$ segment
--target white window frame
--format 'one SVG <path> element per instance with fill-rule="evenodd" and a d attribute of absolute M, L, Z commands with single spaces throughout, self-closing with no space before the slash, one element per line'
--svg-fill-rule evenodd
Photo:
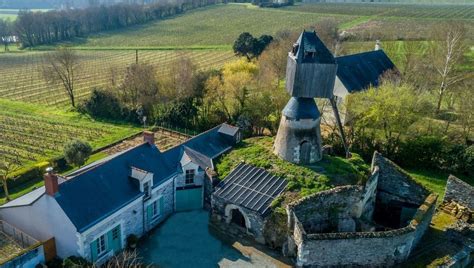
<path fill-rule="evenodd" d="M 151 182 L 149 181 L 145 181 L 143 184 L 144 198 L 147 199 L 151 197 Z M 146 187 L 147 186 L 149 187 Z"/>
<path fill-rule="evenodd" d="M 196 173 L 195 169 L 189 169 L 185 170 L 185 185 L 191 185 L 195 184 L 195 181 Z M 189 175 L 192 174 L 191 182 L 188 182 L 188 175 Z"/>
<path fill-rule="evenodd" d="M 106 234 L 108 233 L 105 233 L 101 235 L 97 238 L 97 256 L 98 258 L 104 255 L 108 252 L 108 244 Z M 103 238 L 103 250 L 101 246 L 101 241 Z"/>

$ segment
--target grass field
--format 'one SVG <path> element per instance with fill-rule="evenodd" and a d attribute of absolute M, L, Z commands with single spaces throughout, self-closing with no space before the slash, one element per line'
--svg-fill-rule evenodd
<path fill-rule="evenodd" d="M 80 139 L 89 142 L 93 148 L 97 148 L 107 145 L 139 131 L 139 128 L 132 126 L 99 122 L 75 112 L 69 112 L 39 105 L 26 104 L 21 102 L 16 102 L 0 99 L 0 147 L 0 152 L 8 157 L 12 157 L 15 151 L 20 156 L 24 169 L 38 162 L 47 161 L 52 158 L 62 154 L 63 145 L 68 141 L 74 139 Z"/>
<path fill-rule="evenodd" d="M 61 106 L 68 103 L 68 98 L 63 89 L 59 86 L 47 84 L 41 76 L 41 69 L 43 58 L 45 52 L 26 52 L 24 53 L 8 53 L 0 54 L 0 72 L 2 76 L 0 80 L 0 98 L 15 100 L 33 103 L 40 103 L 52 105 Z M 80 57 L 82 64 L 80 71 L 77 73 L 76 94 L 79 100 L 87 96 L 90 92 L 91 88 L 110 85 L 111 67 L 115 67 L 119 74 L 128 66 L 136 61 L 135 50 L 115 50 L 107 51 L 85 50 L 77 52 Z M 147 51 L 139 51 L 139 62 L 148 63 L 155 66 L 159 75 L 163 76 L 167 74 L 171 63 L 179 56 L 186 56 L 192 59 L 195 64 L 200 68 L 204 69 L 214 67 L 219 67 L 225 62 L 234 57 L 232 51 L 224 50 L 168 51 L 169 50 L 160 51 L 151 50 Z"/>

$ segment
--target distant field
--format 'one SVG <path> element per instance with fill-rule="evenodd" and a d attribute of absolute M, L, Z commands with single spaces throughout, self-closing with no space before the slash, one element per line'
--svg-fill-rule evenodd
<path fill-rule="evenodd" d="M 314 4 L 301 4 L 283 8 L 286 10 L 327 14 L 336 14 L 358 16 L 370 16 L 377 15 L 385 17 L 419 18 L 452 19 L 463 19 L 474 20 L 474 5 L 425 5 L 403 4 L 396 4 L 386 3 L 382 4 L 374 3 L 316 3 Z"/>
<path fill-rule="evenodd" d="M 241 32 L 247 31 L 255 35 L 268 34 L 273 34 L 283 30 L 301 30 L 314 24 L 324 18 L 335 17 L 322 14 L 287 11 L 280 9 L 260 8 L 245 4 L 229 4 L 213 6 L 191 11 L 177 17 L 117 31 L 113 31 L 92 36 L 84 40 L 78 40 L 77 44 L 81 46 L 106 47 L 138 47 L 149 46 L 153 47 L 162 46 L 196 46 L 223 45 L 229 48 Z M 339 15 L 336 19 L 342 23 L 356 19 L 356 17 L 348 15 Z"/>
<path fill-rule="evenodd" d="M 28 104 L 0 99 L 0 147 L 0 153 L 11 157 L 13 151 L 18 153 L 25 168 L 35 163 L 42 161 L 46 161 L 51 158 L 62 154 L 63 145 L 68 141 L 72 139 L 79 139 L 87 141 L 95 148 L 101 147 L 126 137 L 139 131 L 139 128 L 129 126 L 98 122 L 74 112 L 69 112 L 39 105 Z"/>
<path fill-rule="evenodd" d="M 260 8 L 247 4 L 232 4 L 212 6 L 192 11 L 176 17 L 130 28 L 93 35 L 87 38 L 74 40 L 73 44 L 79 47 L 196 47 L 204 48 L 219 46 L 230 49 L 233 42 L 241 32 L 247 31 L 255 35 L 272 34 L 286 30 L 302 30 L 311 26 L 323 19 L 332 18 L 339 22 L 341 29 L 355 32 L 360 38 L 367 39 L 379 38 L 396 40 L 411 39 L 424 39 L 428 37 L 431 28 L 438 27 L 440 22 L 454 19 L 464 21 L 470 31 L 468 36 L 474 35 L 474 5 L 422 5 L 386 4 L 321 3 L 317 4 L 298 4 L 294 6 L 274 9 L 270 8 Z"/>
<path fill-rule="evenodd" d="M 0 19 L 9 19 L 13 21 L 14 20 L 17 18 L 17 15 L 19 11 L 19 9 L 1 9 L 0 7 Z M 48 9 L 31 9 L 31 11 L 48 11 Z"/>
<path fill-rule="evenodd" d="M 43 58 L 45 52 L 25 52 L 23 53 L 0 53 L 0 72 L 2 79 L 0 79 L 0 98 L 59 106 L 63 106 L 68 104 L 68 98 L 61 87 L 47 84 L 42 77 L 41 72 L 41 66 Z M 128 66 L 135 62 L 135 50 L 109 50 L 105 51 L 86 50 L 77 52 L 82 61 L 82 67 L 79 73 L 77 74 L 78 78 L 76 84 L 76 93 L 78 100 L 82 99 L 88 95 L 93 87 L 108 86 L 111 82 L 111 67 L 113 67 L 120 73 Z M 163 51 L 145 50 L 139 52 L 139 61 L 150 64 L 155 66 L 159 76 L 163 76 L 167 74 L 171 63 L 178 57 L 185 56 L 191 58 L 198 67 L 204 69 L 214 67 L 219 67 L 224 63 L 234 57 L 233 52 L 226 50 L 222 51 L 218 50 L 174 51 Z"/>

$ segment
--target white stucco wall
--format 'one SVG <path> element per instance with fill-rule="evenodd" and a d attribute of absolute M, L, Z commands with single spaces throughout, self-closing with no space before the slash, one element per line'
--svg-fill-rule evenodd
<path fill-rule="evenodd" d="M 0 218 L 35 238 L 39 240 L 44 241 L 54 237 L 58 256 L 64 258 L 77 254 L 79 248 L 77 243 L 76 228 L 69 219 L 53 197 L 45 194 L 34 203 L 28 206 L 5 208 L 0 208 Z"/>
<path fill-rule="evenodd" d="M 182 187 L 186 186 L 185 181 L 185 174 L 186 170 L 189 170 L 194 169 L 195 171 L 194 185 L 198 186 L 202 186 L 204 183 L 204 177 L 205 173 L 203 170 L 199 169 L 198 165 L 192 162 L 184 155 L 183 156 L 183 160 L 182 158 L 181 162 L 183 173 L 178 174 L 176 178 L 176 187 Z"/>

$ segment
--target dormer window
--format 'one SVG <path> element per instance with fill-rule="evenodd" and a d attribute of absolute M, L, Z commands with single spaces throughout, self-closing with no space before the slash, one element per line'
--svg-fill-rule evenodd
<path fill-rule="evenodd" d="M 186 170 L 185 173 L 185 183 L 186 185 L 193 184 L 194 184 L 195 172 L 195 170 L 193 169 L 189 169 L 191 170 Z"/>
<path fill-rule="evenodd" d="M 151 190 L 153 186 L 153 173 L 134 167 L 131 167 L 131 173 L 130 177 L 134 179 L 138 182 L 138 184 L 140 191 L 144 193 L 144 198 L 147 199 L 151 197 Z"/>

